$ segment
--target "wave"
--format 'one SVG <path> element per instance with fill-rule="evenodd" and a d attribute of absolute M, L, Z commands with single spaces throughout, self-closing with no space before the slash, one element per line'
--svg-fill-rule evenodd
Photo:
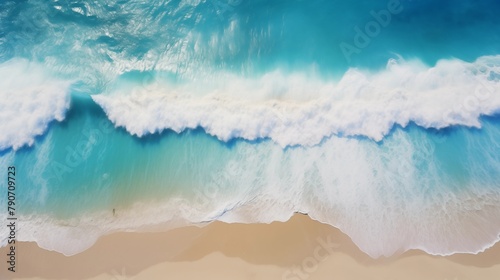
<path fill-rule="evenodd" d="M 499 81 L 500 77 L 500 56 L 480 57 L 472 63 L 456 60 L 441 60 L 433 67 L 429 67 L 418 61 L 390 60 L 385 69 L 374 73 L 350 68 L 339 81 L 328 81 L 313 73 L 296 73 L 288 74 L 278 70 L 266 74 L 259 78 L 246 78 L 226 73 L 215 73 L 210 80 L 204 79 L 175 83 L 162 78 L 162 73 L 147 74 L 149 80 L 142 84 L 118 78 L 114 87 L 110 87 L 101 94 L 92 95 L 93 100 L 101 106 L 114 124 L 139 137 L 169 129 L 179 133 L 187 129 L 203 128 L 207 133 L 223 141 L 239 138 L 250 140 L 269 138 L 283 147 L 299 145 L 314 146 L 330 135 L 345 136 L 364 136 L 380 142 L 396 124 L 405 128 L 411 121 L 425 128 L 443 128 L 455 125 L 481 127 L 479 116 L 497 114 L 500 109 Z M 11 148 L 16 149 L 33 144 L 35 137 L 43 134 L 51 121 L 62 121 L 70 105 L 69 93 L 74 81 L 56 78 L 40 64 L 20 59 L 13 59 L 0 65 L 0 73 L 5 78 L 0 81 L 1 113 L 0 117 L 5 133 L 0 136 L 0 150 Z"/>
<path fill-rule="evenodd" d="M 19 217 L 18 241 L 35 241 L 43 248 L 60 252 L 66 255 L 76 254 L 90 247 L 100 236 L 115 232 L 165 230 L 187 225 L 202 226 L 216 220 L 231 223 L 270 223 L 274 221 L 286 221 L 295 212 L 307 213 L 312 218 L 338 228 L 349 236 L 359 248 L 371 257 L 389 256 L 411 249 L 419 249 L 434 255 L 449 255 L 457 253 L 478 253 L 498 242 L 500 230 L 500 189 L 497 181 L 500 171 L 500 123 L 486 119 L 483 130 L 455 129 L 443 136 L 437 133 L 413 125 L 406 130 L 398 128 L 381 143 L 365 139 L 331 137 L 319 145 L 307 148 L 284 149 L 270 141 L 255 143 L 236 141 L 230 147 L 204 134 L 185 133 L 183 138 L 175 134 L 166 135 L 169 141 L 150 143 L 139 141 L 118 131 L 104 137 L 114 140 L 106 145 L 101 141 L 78 168 L 79 172 L 68 173 L 60 184 L 48 184 L 46 191 L 34 187 L 17 194 L 21 205 L 35 205 L 32 211 L 26 210 Z M 23 164 L 35 181 L 46 178 L 52 162 L 64 160 L 65 155 L 57 157 L 51 151 L 63 145 L 55 140 L 62 135 L 52 134 L 50 139 L 44 139 L 43 149 L 37 146 L 31 157 L 23 158 Z M 126 163 L 131 169 L 102 170 L 109 179 L 100 183 L 96 179 L 102 174 L 90 169 L 104 158 Z M 0 157 L 0 166 L 4 168 L 21 159 L 15 152 Z M 155 167 L 155 172 L 145 172 L 140 167 L 146 165 Z M 49 203 L 37 202 L 44 192 Z M 0 228 L 0 236 L 8 236 L 6 228 Z M 24 185 L 39 186 L 43 184 L 24 181 Z M 82 129 L 77 124 L 69 123 L 75 130 Z M 117 141 L 117 135 L 124 138 L 126 142 Z M 0 219 L 5 218 L 5 213 L 0 213 Z M 121 204 L 128 199 L 133 203 Z M 5 238 L 0 245 L 7 245 Z"/>
<path fill-rule="evenodd" d="M 0 64 L 0 102 L 0 129 L 2 132 L 0 135 L 0 151 L 10 148 L 18 149 L 26 145 L 30 146 L 33 145 L 35 137 L 43 134 L 47 129 L 49 123 L 55 120 L 62 121 L 69 106 L 69 99 L 68 97 L 70 82 L 56 79 L 53 77 L 39 64 L 20 59 L 14 59 Z"/>
<path fill-rule="evenodd" d="M 491 24 L 498 18 L 491 8 L 468 30 L 445 19 L 483 10 L 489 3 L 438 9 L 435 1 L 407 7 L 408 24 L 396 19 L 376 42 L 353 59 L 365 67 L 377 67 L 387 61 L 389 49 L 423 60 L 390 59 L 383 70 L 349 69 L 338 43 L 351 42 L 355 34 L 347 31 L 372 19 L 368 10 L 382 8 L 387 3 L 334 3 L 328 7 L 307 1 L 267 6 L 248 4 L 222 8 L 207 1 L 177 1 L 150 3 L 135 0 L 109 3 L 102 1 L 72 6 L 62 2 L 30 1 L 20 9 L 15 1 L 7 1 L 0 13 L 0 151 L 13 149 L 0 153 L 0 167 L 17 164 L 27 172 L 18 178 L 23 186 L 16 195 L 20 204 L 18 241 L 35 241 L 43 248 L 72 256 L 90 247 L 100 236 L 118 231 L 165 230 L 189 224 L 204 225 L 211 221 L 262 223 L 287 220 L 294 212 L 307 213 L 313 218 L 341 229 L 365 252 L 374 258 L 416 248 L 435 255 L 482 252 L 500 239 L 500 143 L 500 124 L 489 125 L 480 117 L 500 113 L 500 56 L 480 56 L 499 43 Z M 69 109 L 97 105 L 86 100 L 90 94 L 114 124 L 140 137 L 170 129 L 178 133 L 200 127 L 221 141 L 270 139 L 256 143 L 238 141 L 228 146 L 201 133 L 169 134 L 147 141 L 96 125 L 109 122 L 94 108 L 75 111 L 67 126 L 36 142 L 36 137 L 44 134 L 52 122 L 63 121 Z M 432 142 L 435 132 L 416 129 L 400 130 L 412 123 L 424 128 L 444 129 L 451 126 L 484 127 L 481 131 L 460 129 L 442 144 Z M 444 59 L 431 66 L 423 64 L 451 54 L 469 60 Z M 70 106 L 70 92 L 82 93 L 86 97 Z M 443 13 L 433 17 L 423 12 L 431 5 Z M 319 12 L 326 21 L 311 22 L 308 16 Z M 117 201 L 134 205 L 112 212 Z M 340 79 L 321 76 L 341 72 L 345 74 Z M 33 150 L 17 153 L 21 147 L 34 145 Z M 7 237 L 7 227 L 0 227 L 0 236 Z M 267 10 L 265 17 L 251 16 Z M 418 48 L 407 45 L 418 40 Z M 148 201 L 149 197 L 169 199 Z M 407 40 L 408 30 L 415 38 Z M 309 70 L 301 67 L 314 64 Z M 2 211 L 0 221 L 7 215 Z"/>
<path fill-rule="evenodd" d="M 137 232 L 159 230 L 168 230 L 189 225 L 188 221 L 176 219 L 175 215 L 170 213 L 176 213 L 177 206 L 174 204 L 158 204 L 153 206 L 140 203 L 136 203 L 133 208 L 122 211 L 118 210 L 117 215 L 113 216 L 112 211 L 88 213 L 84 215 L 70 219 L 59 219 L 47 214 L 21 215 L 18 216 L 17 225 L 21 230 L 17 233 L 16 241 L 23 242 L 36 242 L 38 246 L 44 249 L 61 253 L 67 256 L 75 255 L 88 249 L 102 236 L 116 232 L 128 232 L 133 231 Z M 7 246 L 7 239 L 8 233 L 3 227 L 0 231 L 5 238 L 1 239 L 0 246 Z M 7 218 L 3 213 L 0 217 Z"/>
<path fill-rule="evenodd" d="M 332 135 L 347 136 L 364 136 L 380 142 L 396 124 L 405 128 L 411 121 L 422 127 L 442 129 L 449 126 L 460 125 L 471 127 L 481 127 L 479 116 L 492 115 L 500 111 L 500 56 L 487 56 L 470 63 L 455 59 L 441 60 L 433 67 L 429 67 L 418 61 L 390 60 L 384 70 L 373 72 L 351 69 L 337 82 L 323 80 L 307 74 L 285 74 L 277 70 L 255 79 L 237 77 L 229 75 L 219 75 L 220 79 L 216 81 L 175 84 L 159 79 L 151 83 L 112 90 L 100 95 L 94 95 L 93 99 L 104 109 L 110 120 L 130 133 L 139 137 L 167 129 L 177 132 L 200 127 L 223 142 L 238 138 L 250 140 L 269 138 L 283 147 L 296 145 L 311 146 Z"/>
<path fill-rule="evenodd" d="M 295 213 L 306 213 L 313 219 L 339 229 L 351 238 L 361 251 L 375 259 L 383 256 L 388 257 L 414 249 L 418 249 L 432 255 L 447 256 L 459 253 L 476 254 L 483 252 L 500 241 L 499 206 L 500 192 L 469 191 L 457 195 L 441 193 L 442 197 L 424 203 L 420 194 L 413 200 L 401 201 L 400 193 L 396 192 L 384 200 L 370 198 L 370 195 L 381 196 L 372 190 L 365 188 L 366 194 L 360 195 L 361 188 L 348 191 L 332 200 L 331 190 L 324 190 L 324 198 L 319 197 L 320 191 L 308 198 L 303 190 L 293 189 L 294 195 L 284 199 L 280 197 L 273 190 L 267 189 L 255 197 L 248 197 L 238 201 L 234 196 L 215 201 L 197 201 L 180 197 L 170 199 L 159 202 L 138 202 L 128 209 L 117 209 L 116 214 L 110 211 L 87 212 L 71 219 L 59 219 L 47 214 L 18 215 L 18 227 L 22 229 L 17 235 L 17 242 L 36 242 L 41 248 L 70 256 L 78 254 L 92 247 L 100 237 L 117 232 L 151 232 L 166 231 L 185 226 L 194 226 L 203 227 L 214 221 L 221 221 L 227 223 L 271 223 L 276 221 L 285 222 Z M 0 232 L 4 238 L 0 242 L 1 248 L 7 245 L 7 228 L 2 228 Z M 352 197 L 354 192 L 360 196 L 360 202 Z M 1 214 L 0 218 L 6 218 L 6 214 Z"/>

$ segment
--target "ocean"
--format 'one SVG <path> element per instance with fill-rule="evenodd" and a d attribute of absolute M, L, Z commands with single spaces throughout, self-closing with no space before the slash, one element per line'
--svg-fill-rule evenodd
<path fill-rule="evenodd" d="M 0 5 L 0 170 L 16 167 L 16 203 L 19 241 L 36 241 L 40 247 L 71 255 L 87 250 L 101 235 L 123 231 L 166 230 L 189 224 L 203 225 L 216 220 L 232 223 L 265 223 L 288 220 L 295 212 L 306 213 L 312 218 L 341 229 L 370 257 L 388 256 L 415 248 L 434 255 L 481 252 L 500 240 L 500 3 L 496 1 L 364 0 L 355 1 L 251 0 L 176 0 L 18 1 L 4 0 Z M 0 246 L 7 246 L 7 227 L 0 228 Z M 8 195 L 0 195 L 0 209 L 7 209 Z M 8 211 L 0 211 L 0 220 L 7 220 Z"/>

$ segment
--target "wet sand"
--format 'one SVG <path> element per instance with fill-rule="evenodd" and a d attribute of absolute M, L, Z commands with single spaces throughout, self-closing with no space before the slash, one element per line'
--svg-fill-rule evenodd
<path fill-rule="evenodd" d="M 175 229 L 167 232 L 149 233 L 117 233 L 102 237 L 93 247 L 79 254 L 67 257 L 59 253 L 39 248 L 35 243 L 27 242 L 19 243 L 17 251 L 18 259 L 15 273 L 8 272 L 6 262 L 2 262 L 1 279 L 111 279 L 115 280 L 128 279 L 265 279 L 286 279 L 290 280 L 323 279 L 333 280 L 342 279 L 370 279 L 391 280 L 420 279 L 459 280 L 500 279 L 500 246 L 496 246 L 479 255 L 459 254 L 448 257 L 431 256 L 421 251 L 410 251 L 398 256 L 374 260 L 359 250 L 348 236 L 333 227 L 317 222 L 304 215 L 297 214 L 286 222 L 275 222 L 271 224 L 230 224 L 215 222 L 201 228 L 193 226 Z M 6 248 L 2 248 L 0 252 L 3 257 L 7 254 Z"/>

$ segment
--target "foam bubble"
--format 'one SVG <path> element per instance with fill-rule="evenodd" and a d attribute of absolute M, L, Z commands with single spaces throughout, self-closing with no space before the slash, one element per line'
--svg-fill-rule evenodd
<path fill-rule="evenodd" d="M 441 128 L 453 125 L 462 125 L 470 127 L 480 127 L 479 116 L 496 114 L 500 108 L 500 102 L 498 74 L 500 70 L 500 56 L 482 57 L 472 63 L 456 60 L 441 60 L 433 67 L 428 67 L 417 61 L 410 62 L 391 60 L 383 71 L 371 73 L 352 68 L 337 82 L 330 82 L 300 74 L 286 75 L 278 71 L 269 73 L 258 79 L 248 79 L 227 75 L 206 85 L 199 83 L 184 85 L 176 85 L 160 82 L 130 89 L 122 89 L 103 95 L 96 95 L 92 97 L 105 110 L 109 118 L 118 126 L 124 127 L 129 133 L 140 136 L 168 129 L 179 132 L 200 127 L 224 142 L 237 137 L 247 139 L 270 138 L 282 147 L 297 145 L 312 146 L 331 135 L 354 136 L 366 136 L 379 142 L 396 124 L 404 127 L 411 121 L 425 128 Z"/>
<path fill-rule="evenodd" d="M 286 221 L 295 212 L 307 213 L 314 219 L 338 228 L 347 234 L 360 249 L 372 257 L 388 256 L 411 249 L 419 249 L 434 255 L 450 255 L 456 253 L 479 253 L 490 247 L 498 241 L 500 229 L 500 190 L 494 180 L 500 169 L 498 162 L 491 162 L 492 171 L 484 174 L 482 157 L 477 155 L 473 139 L 468 139 L 461 154 L 469 156 L 469 180 L 458 181 L 450 173 L 443 174 L 431 139 L 398 130 L 381 145 L 365 140 L 332 137 L 319 146 L 284 150 L 268 141 L 257 145 L 238 141 L 230 158 L 215 170 L 211 170 L 209 178 L 202 185 L 186 188 L 182 193 L 153 201 L 138 201 L 129 208 L 117 210 L 114 216 L 112 210 L 83 212 L 74 218 L 58 219 L 45 214 L 20 215 L 18 241 L 36 241 L 40 247 L 70 255 L 80 253 L 93 245 L 100 236 L 116 232 L 168 230 L 187 225 L 203 226 L 215 220 L 231 223 L 270 223 L 274 221 Z M 481 143 L 494 145 L 500 130 L 484 136 Z M 0 228 L 0 236 L 8 236 L 6 228 Z M 6 246 L 6 239 L 2 239 L 0 246 Z M 10 160 L 5 159 L 1 164 L 8 164 Z M 0 219 L 6 218 L 5 214 L 0 214 Z"/>
<path fill-rule="evenodd" d="M 134 232 L 166 230 L 188 225 L 188 220 L 181 220 L 178 209 L 179 203 L 168 201 L 164 201 L 161 203 L 150 203 L 138 202 L 128 209 L 117 209 L 115 216 L 111 211 L 97 211 L 82 213 L 82 215 L 67 219 L 59 219 L 47 214 L 32 214 L 18 215 L 17 226 L 19 230 L 16 236 L 16 241 L 36 242 L 40 248 L 52 251 L 56 251 L 68 256 L 74 255 L 84 251 L 89 248 L 102 236 L 116 232 Z M 0 231 L 3 237 L 0 241 L 0 247 L 7 246 L 8 228 L 3 226 Z M 6 220 L 7 214 L 0 214 L 0 218 Z"/>
<path fill-rule="evenodd" d="M 18 59 L 14 59 L 0 64 L 0 100 L 0 121 L 2 133 L 0 135 L 0 150 L 4 150 L 10 148 L 16 150 L 26 145 L 31 146 L 34 142 L 35 137 L 43 134 L 51 121 L 63 121 L 66 110 L 69 108 L 69 103 L 68 92 L 70 83 L 54 79 L 41 65 Z"/>
<path fill-rule="evenodd" d="M 285 220 L 296 211 L 310 214 L 313 218 L 337 227 L 349 235 L 360 248 L 372 257 L 387 256 L 409 249 L 421 249 L 432 254 L 447 255 L 459 252 L 478 253 L 498 242 L 500 207 L 498 140 L 500 131 L 496 125 L 489 125 L 479 133 L 462 130 L 446 138 L 448 142 L 440 146 L 432 143 L 432 133 L 416 129 L 405 131 L 398 129 L 379 144 L 369 140 L 332 136 L 320 145 L 284 149 L 268 140 L 254 144 L 237 140 L 228 157 L 220 160 L 220 166 L 202 168 L 211 176 L 202 183 L 214 183 L 207 189 L 197 190 L 194 183 L 180 194 L 156 203 L 138 202 L 130 209 L 117 209 L 118 216 L 113 216 L 111 209 L 63 220 L 40 214 L 21 216 L 19 237 L 20 241 L 36 241 L 41 247 L 71 255 L 86 249 L 102 235 L 118 231 L 139 231 L 154 228 L 167 229 L 191 223 L 201 226 L 212 220 L 249 223 Z M 405 126 L 411 120 L 422 126 L 441 127 L 457 124 L 480 126 L 478 118 L 481 114 L 492 114 L 498 109 L 497 81 L 494 73 L 499 58 L 486 57 L 471 64 L 455 60 L 443 61 L 431 69 L 417 62 L 391 62 L 385 71 L 373 74 L 351 69 L 338 83 L 326 83 L 299 75 L 271 73 L 258 80 L 238 80 L 226 86 L 232 91 L 220 91 L 220 80 L 206 88 L 208 93 L 200 92 L 200 85 L 174 85 L 158 82 L 124 96 L 120 92 L 94 97 L 116 123 L 141 136 L 167 127 L 179 131 L 191 127 L 201 126 L 221 139 L 237 137 L 269 137 L 282 146 L 298 143 L 313 144 L 329 133 L 365 135 L 379 140 L 395 122 Z M 36 156 L 42 161 L 50 154 L 42 147 Z M 0 165 L 12 160 L 13 152 L 0 159 Z M 202 155 L 211 157 L 220 155 L 222 150 L 214 150 Z M 0 236 L 7 236 L 5 228 L 0 228 Z M 312 87 L 314 94 L 303 96 Z M 273 119 L 278 112 L 282 114 L 278 121 Z M 190 171 L 197 169 L 185 164 Z M 4 238 L 0 246 L 6 246 Z M 257 93 L 246 97 L 249 92 Z M 265 128 L 255 130 L 259 125 Z"/>

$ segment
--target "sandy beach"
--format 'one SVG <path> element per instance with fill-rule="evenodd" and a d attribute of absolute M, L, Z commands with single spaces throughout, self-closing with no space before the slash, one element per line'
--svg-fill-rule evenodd
<path fill-rule="evenodd" d="M 496 246 L 478 255 L 457 254 L 450 257 L 438 257 L 429 255 L 419 251 L 411 251 L 399 256 L 375 260 L 360 251 L 347 236 L 335 228 L 312 220 L 304 215 L 297 214 L 286 222 L 275 222 L 271 224 L 229 224 L 215 222 L 201 228 L 193 226 L 157 233 L 117 233 L 102 237 L 93 247 L 79 254 L 67 257 L 59 253 L 41 249 L 34 243 L 22 243 L 18 245 L 18 260 L 17 271 L 13 273 L 7 271 L 6 263 L 2 262 L 1 279 L 92 279 L 96 280 L 113 279 L 285 279 L 293 280 L 318 279 L 375 279 L 394 280 L 417 279 L 461 280 L 470 279 L 499 279 L 500 271 L 500 246 Z M 1 248 L 1 255 L 6 256 L 6 248 Z"/>

